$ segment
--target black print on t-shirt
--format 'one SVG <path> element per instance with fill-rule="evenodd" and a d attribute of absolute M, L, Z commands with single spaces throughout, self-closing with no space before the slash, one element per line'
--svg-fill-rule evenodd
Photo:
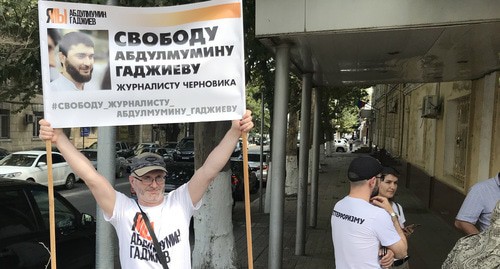
<path fill-rule="evenodd" d="M 362 218 L 361 218 L 346 214 L 339 212 L 334 210 L 332 214 L 335 217 L 340 219 L 349 221 L 354 223 L 361 224 L 366 220 Z"/>
<path fill-rule="evenodd" d="M 129 252 L 130 258 L 135 259 L 150 261 L 154 262 L 159 263 L 159 258 L 155 251 L 153 242 L 143 239 L 142 239 L 138 233 L 134 232 L 131 239 L 130 244 Z M 171 262 L 168 250 L 164 250 L 163 252 L 166 258 L 167 263 Z M 162 249 L 163 251 L 163 246 Z"/>
<path fill-rule="evenodd" d="M 130 244 L 129 252 L 130 258 L 150 261 L 154 262 L 159 263 L 159 259 L 154 248 L 154 244 L 140 213 L 138 213 L 134 219 L 134 224 L 132 227 L 133 233 L 131 237 Z M 169 234 L 159 242 L 161 249 L 165 255 L 168 264 L 171 260 L 168 249 L 176 245 L 181 242 L 181 233 L 179 228 L 173 232 Z M 154 222 L 151 224 L 154 230 Z"/>

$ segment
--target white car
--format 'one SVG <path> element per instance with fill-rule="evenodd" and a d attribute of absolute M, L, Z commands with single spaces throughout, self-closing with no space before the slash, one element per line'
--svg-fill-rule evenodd
<path fill-rule="evenodd" d="M 347 152 L 349 148 L 347 141 L 344 139 L 335 139 L 334 142 L 334 152 Z"/>
<path fill-rule="evenodd" d="M 44 185 L 48 185 L 47 160 L 47 155 L 45 151 L 21 151 L 10 154 L 0 161 L 0 178 L 17 179 L 36 182 Z M 52 152 L 53 182 L 54 186 L 62 185 L 69 189 L 73 188 L 76 181 L 76 176 L 61 154 L 57 152 Z"/>

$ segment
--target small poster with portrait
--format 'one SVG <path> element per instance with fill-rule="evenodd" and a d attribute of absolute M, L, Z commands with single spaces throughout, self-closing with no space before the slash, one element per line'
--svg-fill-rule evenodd
<path fill-rule="evenodd" d="M 58 2 L 52 1 L 39 1 L 39 19 L 43 94 L 45 118 L 56 128 L 71 127 L 135 125 L 229 120 L 241 118 L 245 111 L 245 85 L 242 6 L 241 0 L 217 0 L 199 3 L 174 6 L 145 8 Z"/>

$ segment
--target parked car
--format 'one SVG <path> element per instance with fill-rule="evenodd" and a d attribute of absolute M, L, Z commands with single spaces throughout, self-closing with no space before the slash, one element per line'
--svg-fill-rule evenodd
<path fill-rule="evenodd" d="M 44 185 L 48 185 L 47 160 L 47 155 L 45 151 L 35 151 L 25 151 L 15 152 L 9 155 L 0 161 L 0 177 L 12 179 L 17 179 L 36 182 Z M 53 179 L 54 186 L 62 185 L 69 189 L 73 188 L 76 181 L 76 176 L 62 155 L 57 152 L 52 152 L 52 157 Z"/>
<path fill-rule="evenodd" d="M 166 168 L 167 172 L 165 184 L 165 192 L 169 192 L 174 190 L 190 180 L 194 173 L 194 162 L 171 162 L 166 164 Z"/>
<path fill-rule="evenodd" d="M 46 147 L 44 146 L 42 147 L 35 147 L 29 150 L 40 151 L 46 151 Z M 52 146 L 51 149 L 52 152 L 59 152 L 59 150 L 56 146 Z"/>
<path fill-rule="evenodd" d="M 115 163 L 115 174 L 117 178 L 120 178 L 124 176 L 126 171 L 128 171 L 128 168 L 129 164 L 125 158 L 117 154 L 116 156 Z M 86 156 L 92 163 L 97 170 L 97 150 L 95 149 L 83 149 L 85 150 L 81 150 L 82 154 Z"/>
<path fill-rule="evenodd" d="M 232 160 L 230 161 L 232 174 L 231 177 L 231 181 L 233 201 L 242 201 L 244 198 L 244 178 L 243 161 L 238 161 Z M 251 167 L 248 167 L 249 173 L 249 179 L 250 193 L 254 193 L 258 191 L 259 185 L 257 177 L 254 171 L 251 171 Z"/>
<path fill-rule="evenodd" d="M 140 154 L 142 149 L 145 148 L 160 148 L 160 145 L 157 143 L 139 143 L 133 147 L 133 155 L 128 157 L 136 156 Z"/>
<path fill-rule="evenodd" d="M 194 138 L 192 137 L 186 137 L 182 139 L 181 139 L 177 145 L 176 150 L 174 151 L 173 158 L 174 156 L 174 161 L 185 161 L 194 162 Z"/>
<path fill-rule="evenodd" d="M 7 150 L 3 148 L 0 148 L 0 160 L 4 158 L 5 157 L 11 153 Z"/>
<path fill-rule="evenodd" d="M 50 268 L 50 241 L 48 191 L 47 187 L 35 183 L 11 179 L 0 178 L 0 268 Z M 56 257 L 58 268 L 95 268 L 96 225 L 95 220 L 91 215 L 79 212 L 74 206 L 58 193 L 54 192 L 54 199 L 55 207 Z"/>
<path fill-rule="evenodd" d="M 123 157 L 123 158 L 127 158 L 131 156 L 133 156 L 134 152 L 133 152 L 132 148 L 130 148 L 126 142 L 121 141 L 117 141 L 115 144 L 115 147 L 117 155 Z M 95 142 L 90 145 L 91 146 L 86 147 L 86 149 L 90 149 L 97 150 L 98 144 L 98 142 Z"/>
<path fill-rule="evenodd" d="M 176 142 L 166 142 L 164 146 L 164 147 L 166 151 L 166 157 L 164 156 L 165 161 L 174 161 L 173 156 L 178 143 Z"/>
<path fill-rule="evenodd" d="M 334 151 L 337 152 L 347 152 L 349 147 L 347 141 L 344 139 L 335 139 L 334 142 Z"/>
<path fill-rule="evenodd" d="M 258 180 L 260 181 L 261 174 L 260 169 L 261 171 L 260 152 L 250 151 L 248 153 L 248 164 L 252 172 L 253 171 L 256 175 Z M 266 160 L 267 155 L 263 153 L 263 162 L 262 169 L 263 183 L 264 185 L 267 181 L 267 177 L 268 167 Z M 241 161 L 243 158 L 241 155 L 240 157 Z"/>

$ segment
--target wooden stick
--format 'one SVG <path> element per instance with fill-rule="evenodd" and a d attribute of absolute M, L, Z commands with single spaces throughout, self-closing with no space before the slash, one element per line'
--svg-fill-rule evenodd
<path fill-rule="evenodd" d="M 47 163 L 48 183 L 48 189 L 49 211 L 50 241 L 51 263 L 51 269 L 57 269 L 56 260 L 56 250 L 55 227 L 55 218 L 54 195 L 53 179 L 52 160 L 52 145 L 50 140 L 46 140 Z"/>
<path fill-rule="evenodd" d="M 247 133 L 243 133 L 242 136 L 243 160 L 244 182 L 244 188 L 246 220 L 247 243 L 248 265 L 248 269 L 253 269 L 253 258 L 252 243 L 251 220 L 250 196 L 249 176 L 248 165 L 248 148 Z"/>

